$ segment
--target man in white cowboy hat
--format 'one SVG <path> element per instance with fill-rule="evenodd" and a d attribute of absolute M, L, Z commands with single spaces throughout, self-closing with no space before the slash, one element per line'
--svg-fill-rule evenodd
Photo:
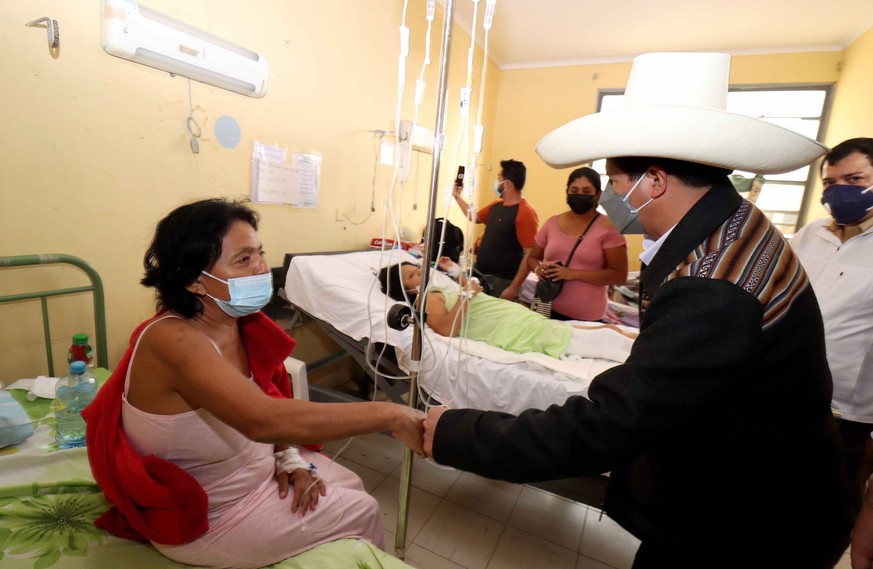
<path fill-rule="evenodd" d="M 730 57 L 723 54 L 675 53 L 640 55 L 634 62 L 622 109 L 585 116 L 559 128 L 541 140 L 536 151 L 550 166 L 566 167 L 604 157 L 610 182 L 601 203 L 617 229 L 647 234 L 655 241 L 643 254 L 642 289 L 650 299 L 638 337 L 626 362 L 595 377 L 585 397 L 570 397 L 564 405 L 517 415 L 469 410 L 431 409 L 425 424 L 425 450 L 439 462 L 494 478 L 525 482 L 610 472 L 604 510 L 641 541 L 633 568 L 736 567 L 832 567 L 846 549 L 851 520 L 834 419 L 830 409 L 831 380 L 826 361 L 821 314 L 807 277 L 786 241 L 759 210 L 735 192 L 726 175 L 735 169 L 765 174 L 793 170 L 813 161 L 827 150 L 820 143 L 764 121 L 725 112 Z"/>

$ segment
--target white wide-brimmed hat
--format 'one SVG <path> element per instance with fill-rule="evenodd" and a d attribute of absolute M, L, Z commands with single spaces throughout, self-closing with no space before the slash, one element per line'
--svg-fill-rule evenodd
<path fill-rule="evenodd" d="M 539 141 L 535 149 L 546 163 L 555 168 L 565 168 L 598 159 L 626 156 L 662 157 L 763 174 L 787 172 L 809 164 L 827 152 L 827 147 L 812 139 L 777 125 L 755 118 L 726 111 L 729 77 L 730 55 L 718 53 L 648 53 L 635 58 L 628 82 L 622 108 L 584 116 L 557 128 Z"/>

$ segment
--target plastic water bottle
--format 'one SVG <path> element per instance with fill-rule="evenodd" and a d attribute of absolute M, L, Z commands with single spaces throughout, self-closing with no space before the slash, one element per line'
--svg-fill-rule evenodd
<path fill-rule="evenodd" d="M 88 367 L 93 367 L 92 361 L 93 357 L 93 351 L 88 342 L 89 338 L 88 334 L 81 333 L 72 335 L 72 344 L 69 349 L 68 354 L 68 365 L 75 361 L 84 361 Z"/>
<path fill-rule="evenodd" d="M 71 363 L 68 375 L 60 379 L 56 385 L 55 407 L 56 429 L 56 440 L 59 447 L 68 448 L 85 446 L 85 422 L 80 413 L 95 397 L 97 390 L 97 385 L 94 377 L 87 369 L 86 362 L 78 360 Z"/>

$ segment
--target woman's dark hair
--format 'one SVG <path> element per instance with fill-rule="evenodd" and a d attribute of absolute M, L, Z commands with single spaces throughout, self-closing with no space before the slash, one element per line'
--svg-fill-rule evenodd
<path fill-rule="evenodd" d="M 684 184 L 693 188 L 702 188 L 717 184 L 730 184 L 727 177 L 733 170 L 681 160 L 653 157 L 620 157 L 609 159 L 620 171 L 628 175 L 629 179 L 635 181 L 647 171 L 649 167 L 658 166 L 664 169 L 667 173 L 676 177 Z"/>
<path fill-rule="evenodd" d="M 222 252 L 222 242 L 234 222 L 243 220 L 257 230 L 259 218 L 257 213 L 245 205 L 246 201 L 228 201 L 224 199 L 208 199 L 180 206 L 171 212 L 158 223 L 152 242 L 144 257 L 145 277 L 140 281 L 144 286 L 156 288 L 157 308 L 171 310 L 187 318 L 203 311 L 203 305 L 199 297 L 185 288 L 200 277 L 201 271 L 217 262 Z"/>
<path fill-rule="evenodd" d="M 567 185 L 567 189 L 569 189 L 570 185 L 576 180 L 583 177 L 590 181 L 596 190 L 597 194 L 601 194 L 601 177 L 594 169 L 587 167 L 580 167 L 571 172 L 568 178 Z"/>
<path fill-rule="evenodd" d="M 379 271 L 378 278 L 382 292 L 386 294 L 393 299 L 401 302 L 405 302 L 407 298 L 411 301 L 415 301 L 415 294 L 406 293 L 406 298 L 404 298 L 404 287 L 402 280 L 401 267 L 408 265 L 415 266 L 415 264 L 410 262 L 403 262 L 384 267 Z"/>

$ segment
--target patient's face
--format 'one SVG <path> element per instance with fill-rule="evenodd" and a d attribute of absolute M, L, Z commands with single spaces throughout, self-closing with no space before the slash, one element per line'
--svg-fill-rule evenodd
<path fill-rule="evenodd" d="M 421 281 L 421 269 L 414 265 L 404 265 L 400 267 L 401 275 L 401 281 L 405 290 L 410 291 L 417 291 Z"/>
<path fill-rule="evenodd" d="M 270 267 L 265 258 L 264 250 L 256 230 L 245 221 L 237 220 L 231 224 L 222 240 L 221 251 L 219 258 L 214 264 L 206 268 L 208 272 L 221 279 L 244 277 L 269 273 Z"/>

